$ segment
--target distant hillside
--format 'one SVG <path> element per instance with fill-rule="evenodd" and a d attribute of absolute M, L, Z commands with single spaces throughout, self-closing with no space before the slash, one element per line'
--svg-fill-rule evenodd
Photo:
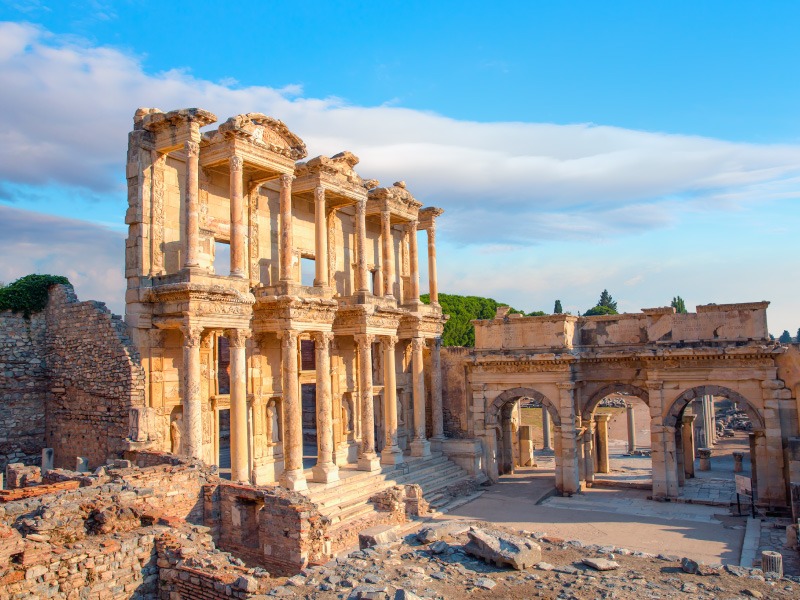
<path fill-rule="evenodd" d="M 475 333 L 470 321 L 476 319 L 490 319 L 494 317 L 498 306 L 508 306 L 507 303 L 498 302 L 493 299 L 475 296 L 464 296 L 439 293 L 439 302 L 444 313 L 450 316 L 445 326 L 442 340 L 443 346 L 464 346 L 473 347 L 475 343 Z M 539 311 L 528 313 L 512 308 L 509 313 L 518 313 L 528 316 L 543 315 L 547 313 Z M 423 294 L 420 299 L 425 303 L 430 304 L 429 294 Z"/>

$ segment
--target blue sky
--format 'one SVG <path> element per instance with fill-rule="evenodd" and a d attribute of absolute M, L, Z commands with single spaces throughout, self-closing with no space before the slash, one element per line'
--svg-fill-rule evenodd
<path fill-rule="evenodd" d="M 557 297 L 568 311 L 585 311 L 606 287 L 626 312 L 665 304 L 678 293 L 689 305 L 770 299 L 770 331 L 798 330 L 797 233 L 800 229 L 800 35 L 800 4 L 793 2 L 535 2 L 496 4 L 469 2 L 201 2 L 0 0 L 0 187 L 1 281 L 32 271 L 64 271 L 75 283 L 80 297 L 101 299 L 121 312 L 125 137 L 137 106 L 202 106 L 225 118 L 237 112 L 261 111 L 282 119 L 306 141 L 311 156 L 351 149 L 361 157 L 360 173 L 389 183 L 402 178 L 421 201 L 446 208 L 439 237 L 440 287 L 446 292 L 484 294 L 526 310 L 550 310 Z"/>

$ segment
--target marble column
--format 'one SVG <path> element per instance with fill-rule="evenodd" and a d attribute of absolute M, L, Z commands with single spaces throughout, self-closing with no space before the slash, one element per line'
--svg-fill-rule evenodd
<path fill-rule="evenodd" d="M 280 333 L 282 344 L 282 392 L 284 424 L 284 470 L 280 477 L 280 484 L 290 490 L 301 491 L 308 489 L 303 467 L 303 450 L 302 409 L 298 375 L 298 331 L 286 330 Z"/>
<path fill-rule="evenodd" d="M 551 431 L 551 419 L 548 408 L 543 405 L 541 409 L 542 413 L 543 442 L 543 450 L 552 450 Z"/>
<path fill-rule="evenodd" d="M 431 440 L 433 449 L 437 451 L 441 450 L 442 442 L 445 438 L 444 434 L 443 413 L 442 385 L 441 372 L 441 346 L 442 340 L 438 337 L 432 340 L 431 347 L 431 400 L 432 436 Z"/>
<path fill-rule="evenodd" d="M 230 234 L 230 276 L 235 277 L 245 277 L 245 236 L 243 216 L 243 159 L 238 156 L 231 156 L 230 161 L 230 219 L 231 223 Z"/>
<path fill-rule="evenodd" d="M 195 141 L 187 141 L 184 145 L 186 153 L 185 188 L 185 219 L 184 223 L 185 229 L 184 235 L 185 241 L 183 267 L 199 267 L 198 255 L 199 251 L 199 143 Z"/>
<path fill-rule="evenodd" d="M 559 400 L 561 424 L 558 430 L 559 435 L 556 441 L 556 462 L 561 464 L 562 487 L 561 492 L 565 495 L 571 495 L 580 491 L 580 469 L 578 461 L 578 441 L 576 435 L 576 422 L 574 394 L 575 384 L 571 382 L 561 382 L 556 384 L 559 389 Z"/>
<path fill-rule="evenodd" d="M 230 350 L 230 441 L 231 463 L 231 480 L 235 482 L 249 482 L 248 455 L 247 380 L 246 369 L 246 340 L 249 335 L 249 331 L 238 329 L 228 329 L 226 333 Z"/>
<path fill-rule="evenodd" d="M 322 186 L 317 186 L 314 191 L 315 203 L 315 274 L 314 287 L 329 287 L 329 276 L 328 237 L 325 190 Z"/>
<path fill-rule="evenodd" d="M 418 220 L 413 220 L 408 223 L 409 245 L 410 279 L 410 302 L 414 303 L 418 303 L 420 298 L 419 275 L 419 261 L 417 233 Z"/>
<path fill-rule="evenodd" d="M 681 420 L 681 434 L 683 447 L 684 467 L 684 472 L 685 478 L 692 478 L 695 476 L 694 463 L 695 452 L 694 433 L 694 423 L 697 415 L 684 413 Z"/>
<path fill-rule="evenodd" d="M 384 355 L 384 412 L 385 442 L 384 448 L 381 454 L 381 463 L 385 465 L 394 465 L 402 463 L 404 459 L 402 451 L 398 445 L 397 393 L 396 386 L 396 367 L 395 348 L 398 338 L 394 336 L 386 336 L 381 339 Z"/>
<path fill-rule="evenodd" d="M 359 334 L 354 336 L 357 345 L 358 357 L 359 388 L 361 403 L 361 444 L 358 465 L 358 469 L 364 471 L 374 471 L 380 469 L 380 463 L 375 450 L 375 424 L 372 374 L 372 344 L 374 340 L 374 336 L 370 334 Z"/>
<path fill-rule="evenodd" d="M 597 472 L 602 473 L 610 473 L 608 433 L 608 424 L 611 414 L 604 414 L 596 414 L 594 418 L 596 430 L 596 446 L 595 451 L 597 458 Z"/>
<path fill-rule="evenodd" d="M 636 433 L 635 420 L 634 405 L 631 403 L 625 403 L 626 410 L 628 441 L 628 453 L 631 454 L 635 451 L 636 445 Z"/>
<path fill-rule="evenodd" d="M 433 223 L 427 228 L 428 246 L 428 263 L 429 285 L 430 304 L 438 304 L 438 287 L 437 272 L 435 239 L 436 231 L 435 224 Z"/>
<path fill-rule="evenodd" d="M 414 412 L 414 438 L 410 444 L 411 456 L 420 457 L 430 456 L 430 443 L 426 438 L 426 408 L 425 385 L 423 371 L 423 354 L 425 343 L 425 338 L 412 338 L 412 379 Z"/>
<path fill-rule="evenodd" d="M 711 448 L 716 443 L 714 410 L 713 405 L 713 396 L 705 395 L 702 398 L 704 413 L 704 423 L 706 442 L 706 447 Z"/>
<path fill-rule="evenodd" d="M 295 280 L 293 237 L 292 224 L 292 195 L 291 195 L 293 176 L 288 174 L 282 174 L 280 177 L 280 245 L 280 281 L 285 282 L 294 282 Z"/>
<path fill-rule="evenodd" d="M 585 466 L 584 473 L 584 478 L 588 488 L 594 482 L 594 476 L 596 471 L 595 466 L 597 459 L 596 455 L 595 440 L 596 433 L 595 428 L 595 423 L 591 418 L 585 422 L 584 445 Z"/>
<path fill-rule="evenodd" d="M 330 344 L 334 334 L 326 332 L 319 332 L 314 335 L 315 342 L 316 364 L 316 394 L 318 454 L 317 463 L 312 470 L 314 482 L 329 483 L 339 480 L 339 471 L 334 459 L 333 418 L 333 411 L 331 389 Z"/>
<path fill-rule="evenodd" d="M 182 402 L 183 406 L 183 440 L 181 444 L 182 453 L 193 458 L 202 459 L 203 455 L 202 440 L 202 416 L 200 344 L 203 327 L 195 324 L 185 323 L 181 328 L 183 335 L 183 381 L 184 385 Z"/>
<path fill-rule="evenodd" d="M 367 274 L 366 247 L 367 242 L 366 233 L 366 198 L 362 198 L 357 201 L 356 208 L 356 235 L 357 253 L 355 286 L 358 293 L 369 293 Z"/>
<path fill-rule="evenodd" d="M 382 256 L 383 294 L 387 297 L 393 297 L 394 289 L 394 243 L 391 228 L 391 212 L 387 209 L 381 210 L 382 246 Z"/>

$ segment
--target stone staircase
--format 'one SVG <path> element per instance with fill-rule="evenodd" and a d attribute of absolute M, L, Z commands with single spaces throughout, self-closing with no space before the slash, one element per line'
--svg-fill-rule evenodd
<path fill-rule="evenodd" d="M 406 462 L 398 466 L 385 467 L 379 471 L 368 473 L 349 468 L 340 469 L 340 480 L 334 484 L 322 484 L 309 482 L 308 498 L 318 505 L 321 513 L 330 519 L 332 525 L 343 523 L 364 517 L 375 510 L 369 500 L 374 494 L 393 486 L 407 484 L 418 484 L 422 489 L 424 497 L 430 504 L 432 510 L 443 507 L 452 499 L 447 493 L 448 488 L 457 484 L 467 482 L 470 478 L 467 472 L 440 453 L 432 453 L 430 457 L 420 458 L 406 457 Z"/>

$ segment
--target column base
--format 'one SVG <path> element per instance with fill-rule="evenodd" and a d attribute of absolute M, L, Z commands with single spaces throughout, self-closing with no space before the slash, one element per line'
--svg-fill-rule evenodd
<path fill-rule="evenodd" d="M 381 469 L 381 462 L 378 457 L 376 453 L 369 453 L 361 456 L 358 460 L 358 470 L 370 472 L 377 471 Z"/>
<path fill-rule="evenodd" d="M 431 451 L 436 452 L 442 452 L 443 448 L 444 440 L 447 439 L 443 436 L 435 436 L 429 439 Z"/>
<path fill-rule="evenodd" d="M 303 469 L 296 469 L 292 470 L 285 470 L 281 475 L 279 481 L 280 485 L 292 491 L 304 491 L 308 489 L 307 483 Z"/>
<path fill-rule="evenodd" d="M 393 446 L 387 447 L 381 452 L 380 464 L 384 465 L 397 465 L 404 462 L 404 458 L 402 450 L 397 446 Z"/>
<path fill-rule="evenodd" d="M 427 457 L 431 455 L 431 443 L 427 440 L 423 439 L 419 440 L 415 439 L 410 444 L 411 455 L 414 457 Z"/>
<path fill-rule="evenodd" d="M 312 481 L 319 483 L 330 483 L 339 481 L 339 469 L 334 463 L 320 464 L 319 463 L 312 468 Z"/>

